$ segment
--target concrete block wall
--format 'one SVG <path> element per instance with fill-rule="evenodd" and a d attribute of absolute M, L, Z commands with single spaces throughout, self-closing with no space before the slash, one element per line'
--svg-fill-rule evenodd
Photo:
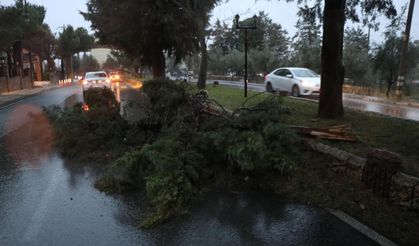
<path fill-rule="evenodd" d="M 389 202 L 407 208 L 419 210 L 419 177 L 412 176 L 399 171 L 391 175 L 389 194 L 387 198 Z M 329 156 L 340 162 L 339 167 L 339 173 L 343 170 L 344 175 L 360 182 L 363 182 L 363 177 L 365 173 L 367 163 L 367 159 L 327 145 L 313 141 L 306 141 L 307 146 L 316 151 Z"/>

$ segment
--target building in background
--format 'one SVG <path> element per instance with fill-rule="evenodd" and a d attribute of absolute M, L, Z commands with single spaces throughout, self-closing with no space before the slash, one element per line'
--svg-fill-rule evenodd
<path fill-rule="evenodd" d="M 96 59 L 101 66 L 105 63 L 108 57 L 108 55 L 111 55 L 111 49 L 107 48 L 95 48 L 90 51 L 90 52 L 92 56 Z"/>

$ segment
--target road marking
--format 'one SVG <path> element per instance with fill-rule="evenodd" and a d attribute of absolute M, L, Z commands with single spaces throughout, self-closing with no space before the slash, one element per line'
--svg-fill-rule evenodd
<path fill-rule="evenodd" d="M 2 107 L 0 107 L 0 111 L 1 110 L 8 108 L 17 104 L 20 103 L 26 99 L 21 99 L 19 100 L 14 102 L 6 105 Z"/>
<path fill-rule="evenodd" d="M 54 171 L 52 175 L 51 179 L 47 186 L 47 188 L 44 192 L 41 198 L 41 201 L 29 223 L 23 238 L 24 243 L 36 242 L 39 232 L 42 226 L 48 211 L 48 206 L 53 199 L 56 190 L 58 186 L 60 180 L 63 175 L 63 169 L 61 165 L 56 165 L 60 168 Z"/>
<path fill-rule="evenodd" d="M 397 244 L 388 239 L 375 231 L 342 211 L 338 210 L 328 209 L 329 212 L 334 215 L 338 218 L 352 227 L 366 236 L 379 244 L 383 246 L 397 246 Z"/>

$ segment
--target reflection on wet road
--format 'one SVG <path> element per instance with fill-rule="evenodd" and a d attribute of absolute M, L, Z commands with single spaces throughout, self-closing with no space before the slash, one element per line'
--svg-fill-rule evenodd
<path fill-rule="evenodd" d="M 344 107 L 357 110 L 378 113 L 384 115 L 410 120 L 419 121 L 419 108 L 403 106 L 398 105 L 367 101 L 359 99 L 354 98 L 348 95 L 343 94 L 343 101 Z M 243 88 L 243 82 L 219 81 L 220 84 L 238 88 Z M 249 90 L 253 90 L 259 92 L 265 91 L 264 84 L 252 84 L 252 83 L 248 85 Z M 212 81 L 207 82 L 212 84 Z M 318 98 L 312 98 L 316 100 Z"/>
<path fill-rule="evenodd" d="M 130 197 L 108 196 L 94 188 L 93 183 L 104 170 L 103 164 L 97 163 L 83 164 L 62 159 L 50 145 L 54 136 L 50 134 L 50 126 L 46 119 L 42 117 L 27 121 L 20 126 L 8 131 L 0 141 L 0 225 L 0 245 L 225 245 L 377 245 L 324 210 L 297 204 L 289 204 L 270 194 L 247 192 L 242 193 L 222 191 L 209 194 L 188 215 L 151 230 L 142 230 L 138 228 L 138 217 L 145 202 L 141 197 Z M 125 87 L 120 87 L 121 101 L 126 101 L 135 93 Z M 47 101 L 53 100 L 60 92 L 38 96 Z M 43 102 L 40 98 L 34 97 L 32 102 Z M 73 97 L 68 103 L 75 102 Z"/>
<path fill-rule="evenodd" d="M 344 96 L 343 98 L 345 107 L 362 111 L 373 112 L 381 114 L 410 120 L 419 121 L 419 108 L 409 107 L 383 103 L 376 102 L 372 102 L 359 100 Z"/>

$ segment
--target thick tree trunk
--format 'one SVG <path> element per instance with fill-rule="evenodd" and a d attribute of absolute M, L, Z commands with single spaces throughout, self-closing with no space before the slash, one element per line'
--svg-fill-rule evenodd
<path fill-rule="evenodd" d="M 165 78 L 166 60 L 162 50 L 158 50 L 160 51 L 156 51 L 154 56 L 152 59 L 152 66 L 153 78 Z"/>
<path fill-rule="evenodd" d="M 201 47 L 201 55 L 200 68 L 197 86 L 198 86 L 199 89 L 205 89 L 206 85 L 207 74 L 208 58 L 208 54 L 206 42 L 205 37 L 202 37 L 200 41 Z"/>
<path fill-rule="evenodd" d="M 320 118 L 340 118 L 344 113 L 342 99 L 342 87 L 344 79 L 344 67 L 342 63 L 343 43 L 343 39 L 345 20 L 345 12 L 346 0 L 325 0 L 324 16 L 323 37 L 322 53 L 321 60 L 322 64 L 321 83 L 321 87 L 319 107 L 318 113 Z"/>
<path fill-rule="evenodd" d="M 14 44 L 13 49 L 14 57 L 14 61 L 18 63 L 16 67 L 18 76 L 19 76 L 20 82 L 20 89 L 23 89 L 23 78 L 24 76 L 23 71 L 23 56 L 22 43 L 23 42 L 19 41 Z"/>

